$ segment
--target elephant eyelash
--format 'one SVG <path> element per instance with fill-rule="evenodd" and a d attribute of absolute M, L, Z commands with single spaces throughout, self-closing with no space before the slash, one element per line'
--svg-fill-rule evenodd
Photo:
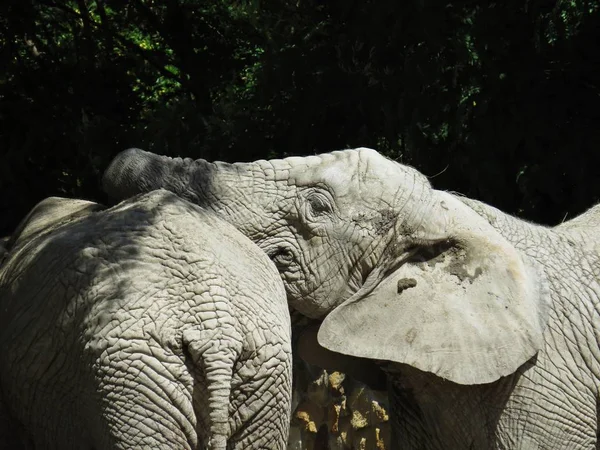
<path fill-rule="evenodd" d="M 320 190 L 312 190 L 305 196 L 306 206 L 306 215 L 309 217 L 318 217 L 328 215 L 333 213 L 333 201 L 329 192 L 324 192 Z"/>
<path fill-rule="evenodd" d="M 281 246 L 278 246 L 266 252 L 268 257 L 278 266 L 282 266 L 291 264 L 294 260 L 294 256 L 292 251 L 285 247 Z"/>
<path fill-rule="evenodd" d="M 322 196 L 318 195 L 313 195 L 308 198 L 308 202 L 312 210 L 313 214 L 320 215 L 324 213 L 328 213 L 332 212 L 331 206 Z"/>

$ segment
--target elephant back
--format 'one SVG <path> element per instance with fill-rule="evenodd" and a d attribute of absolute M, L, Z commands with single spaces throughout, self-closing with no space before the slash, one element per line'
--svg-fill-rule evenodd
<path fill-rule="evenodd" d="M 6 238 L 5 242 L 1 242 L 6 253 L 18 243 L 30 241 L 32 238 L 41 233 L 51 231 L 68 222 L 84 217 L 93 212 L 101 210 L 105 208 L 104 206 L 96 203 L 84 200 L 55 197 L 49 197 L 37 203 L 19 224 L 11 236 Z"/>

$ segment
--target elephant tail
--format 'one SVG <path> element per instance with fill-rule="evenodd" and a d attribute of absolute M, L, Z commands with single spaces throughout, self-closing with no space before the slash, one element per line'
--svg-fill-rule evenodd
<path fill-rule="evenodd" d="M 197 411 L 199 427 L 207 426 L 208 430 L 199 430 L 199 434 L 205 439 L 208 450 L 226 450 L 227 442 L 231 435 L 229 423 L 229 409 L 233 368 L 242 350 L 242 338 L 235 328 L 220 326 L 216 329 L 190 330 L 183 332 L 183 346 L 191 357 L 202 376 L 207 397 L 207 408 Z"/>

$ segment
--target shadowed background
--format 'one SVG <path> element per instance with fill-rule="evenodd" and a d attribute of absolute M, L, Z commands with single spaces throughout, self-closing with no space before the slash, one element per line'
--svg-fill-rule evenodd
<path fill-rule="evenodd" d="M 117 152 L 134 145 L 158 153 L 234 161 L 316 153 L 357 146 L 370 146 L 433 177 L 432 182 L 438 188 L 458 191 L 530 220 L 552 225 L 578 214 L 600 199 L 600 52 L 600 3 L 581 0 L 541 0 L 496 2 L 415 0 L 273 1 L 144 0 L 6 0 L 0 6 L 0 234 L 7 235 L 36 202 L 52 194 L 105 201 L 99 182 L 102 171 Z"/>

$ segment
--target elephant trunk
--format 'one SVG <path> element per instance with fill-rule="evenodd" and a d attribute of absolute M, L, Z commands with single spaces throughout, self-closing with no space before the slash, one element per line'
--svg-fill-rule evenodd
<path fill-rule="evenodd" d="M 151 191 L 161 188 L 166 189 L 197 203 L 203 204 L 214 189 L 213 183 L 217 170 L 230 165 L 223 163 L 213 164 L 201 159 L 195 161 L 189 158 L 174 158 L 158 155 L 135 148 L 132 148 L 122 152 L 115 157 L 104 173 L 102 181 L 104 191 L 112 198 L 121 200 L 137 194 Z"/>
<path fill-rule="evenodd" d="M 264 220 L 265 215 L 277 210 L 277 188 L 269 183 L 285 182 L 290 166 L 284 160 L 229 164 L 222 162 L 212 163 L 202 159 L 197 160 L 166 157 L 134 148 L 122 152 L 115 157 L 105 172 L 103 178 L 103 189 L 113 199 L 122 200 L 141 193 L 163 188 L 193 203 L 216 212 L 251 239 L 257 224 Z"/>
<path fill-rule="evenodd" d="M 122 200 L 143 193 L 162 188 L 168 190 L 193 203 L 220 212 L 240 209 L 238 203 L 244 195 L 243 191 L 254 183 L 253 177 L 257 168 L 255 163 L 240 163 L 230 164 L 222 162 L 212 163 L 202 159 L 193 160 L 189 158 L 173 158 L 159 155 L 135 148 L 120 152 L 110 164 L 103 176 L 102 183 L 104 191 L 113 199 Z"/>
<path fill-rule="evenodd" d="M 183 333 L 183 344 L 194 363 L 200 370 L 203 376 L 208 397 L 207 405 L 200 405 L 200 409 L 196 413 L 199 420 L 199 426 L 205 426 L 208 430 L 208 436 L 205 430 L 199 430 L 199 435 L 204 439 L 206 447 L 211 450 L 226 450 L 228 440 L 231 434 L 229 423 L 229 409 L 233 368 L 242 350 L 242 338 L 236 330 L 229 327 L 220 329 L 190 330 Z"/>

